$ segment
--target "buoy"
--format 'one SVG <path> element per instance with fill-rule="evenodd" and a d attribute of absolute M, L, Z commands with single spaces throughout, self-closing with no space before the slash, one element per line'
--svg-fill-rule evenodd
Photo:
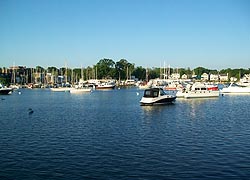
<path fill-rule="evenodd" d="M 21 93 L 22 92 L 18 92 L 19 96 Z"/>
<path fill-rule="evenodd" d="M 139 92 L 136 93 L 138 97 L 139 93 Z"/>
<path fill-rule="evenodd" d="M 29 108 L 28 110 L 29 112 L 28 113 L 29 115 L 33 114 L 34 110 L 33 112 L 32 108 Z"/>

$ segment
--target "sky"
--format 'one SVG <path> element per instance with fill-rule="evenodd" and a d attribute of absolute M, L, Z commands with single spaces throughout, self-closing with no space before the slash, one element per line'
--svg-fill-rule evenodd
<path fill-rule="evenodd" d="M 164 65 L 176 68 L 195 68 L 200 66 L 211 69 L 240 68 L 250 68 L 250 0 L 245 0 L 0 0 L 0 67 L 9 67 L 14 64 L 29 67 L 41 66 L 46 67 L 53 66 L 64 67 L 66 63 L 68 67 L 83 67 L 95 65 L 100 59 L 108 58 L 116 62 L 123 58 L 137 66 L 142 66 L 146 68 L 159 67 Z"/>

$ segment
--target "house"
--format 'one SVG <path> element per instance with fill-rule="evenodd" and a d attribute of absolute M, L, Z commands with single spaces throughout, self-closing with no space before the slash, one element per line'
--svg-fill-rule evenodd
<path fill-rule="evenodd" d="M 228 79 L 228 73 L 226 74 L 220 74 L 219 76 L 219 80 L 222 81 L 228 81 L 229 77 Z"/>
<path fill-rule="evenodd" d="M 209 75 L 207 73 L 203 73 L 201 76 L 201 80 L 205 80 L 203 81 L 209 80 Z"/>
<path fill-rule="evenodd" d="M 189 77 L 185 74 L 184 73 L 181 77 L 181 79 L 187 79 Z"/>
<path fill-rule="evenodd" d="M 180 74 L 178 73 L 174 73 L 172 74 L 171 75 L 171 79 L 179 79 L 180 78 Z"/>
<path fill-rule="evenodd" d="M 219 75 L 217 74 L 210 74 L 210 81 L 218 81 L 219 79 Z"/>
<path fill-rule="evenodd" d="M 231 77 L 230 80 L 230 82 L 236 82 L 237 80 L 237 78 L 235 77 Z"/>

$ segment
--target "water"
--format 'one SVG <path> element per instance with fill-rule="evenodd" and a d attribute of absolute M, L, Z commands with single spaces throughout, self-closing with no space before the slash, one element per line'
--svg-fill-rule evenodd
<path fill-rule="evenodd" d="M 21 95 L 16 92 L 8 96 L 0 96 L 0 179 L 6 180 L 43 179 L 137 179 L 248 179 L 250 172 L 250 95 L 226 95 L 222 97 L 210 99 L 177 99 L 174 105 L 148 107 L 138 105 L 143 92 L 133 88 L 107 91 L 96 91 L 78 95 L 62 92 L 52 92 L 48 90 L 35 90 L 21 89 Z M 33 113 L 29 114 L 29 108 L 33 108 Z"/>

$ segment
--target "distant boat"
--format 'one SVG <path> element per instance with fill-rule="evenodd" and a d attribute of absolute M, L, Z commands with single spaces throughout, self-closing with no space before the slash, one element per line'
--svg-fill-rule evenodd
<path fill-rule="evenodd" d="M 68 92 L 73 88 L 67 87 L 56 87 L 54 88 L 50 88 L 51 91 L 58 92 Z"/>
<path fill-rule="evenodd" d="M 0 85 L 0 95 L 5 95 L 12 94 L 10 93 L 14 90 L 11 88 L 4 87 L 1 83 Z"/>
<path fill-rule="evenodd" d="M 114 89 L 116 85 L 115 86 L 115 82 L 111 81 L 106 81 L 104 82 L 100 82 L 95 85 L 95 89 Z"/>
<path fill-rule="evenodd" d="M 151 89 L 146 89 L 144 92 L 144 94 L 141 100 L 140 99 L 140 104 L 143 105 L 160 105 L 169 104 L 176 100 L 176 96 L 171 95 L 167 95 L 162 88 L 149 88 Z"/>
<path fill-rule="evenodd" d="M 215 85 L 208 85 L 201 83 L 195 83 L 192 85 L 187 85 L 186 89 L 184 89 L 181 91 L 177 91 L 176 95 L 179 99 L 179 97 L 188 98 L 204 98 L 219 97 L 220 91 L 219 91 L 217 86 Z"/>
<path fill-rule="evenodd" d="M 245 87 L 237 85 L 238 84 L 231 83 L 228 87 L 224 87 L 221 91 L 221 93 L 237 93 L 235 94 L 240 93 L 238 94 L 243 93 L 250 93 L 250 87 Z"/>
<path fill-rule="evenodd" d="M 77 94 L 79 93 L 90 92 L 92 91 L 92 88 L 88 87 L 75 87 L 77 88 L 72 88 L 70 89 L 70 93 Z"/>

